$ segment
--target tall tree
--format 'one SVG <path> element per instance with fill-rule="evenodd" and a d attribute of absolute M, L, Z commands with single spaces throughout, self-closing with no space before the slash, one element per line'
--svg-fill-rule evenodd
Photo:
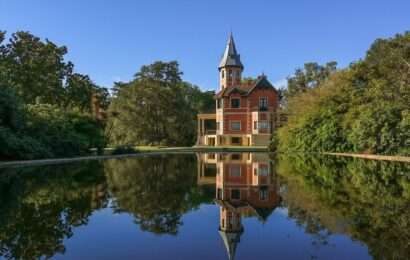
<path fill-rule="evenodd" d="M 305 92 L 310 89 L 314 88 L 318 86 L 328 78 L 330 74 L 336 71 L 337 62 L 334 61 L 326 63 L 325 65 L 320 65 L 315 62 L 305 63 L 304 68 L 302 69 L 296 69 L 294 76 L 288 77 L 288 87 L 286 92 L 284 93 L 286 98 L 288 98 L 299 94 Z"/>

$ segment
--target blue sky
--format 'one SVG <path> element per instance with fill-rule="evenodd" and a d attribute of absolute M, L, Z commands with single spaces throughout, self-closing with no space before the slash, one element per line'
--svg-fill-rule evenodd
<path fill-rule="evenodd" d="M 321 0 L 289 0 L 285 1 L 255 0 L 250 1 L 232 0 L 209 0 L 205 1 L 185 0 L 151 0 L 147 1 L 125 0 L 0 0 L 0 30 L 5 30 L 9 33 L 19 30 L 27 30 L 42 38 L 47 38 L 58 44 L 67 46 L 69 50 L 67 59 L 73 61 L 77 72 L 88 74 L 98 84 L 108 87 L 112 86 L 113 81 L 129 81 L 140 66 L 158 60 L 177 60 L 184 74 L 183 78 L 205 89 L 216 89 L 218 85 L 218 77 L 217 66 L 226 43 L 229 31 L 233 31 L 237 47 L 245 67 L 244 76 L 256 76 L 264 71 L 272 83 L 281 82 L 306 62 L 315 61 L 322 63 L 332 60 L 337 61 L 342 68 L 351 62 L 363 57 L 370 44 L 377 38 L 390 37 L 410 29 L 410 0 L 341 0 L 337 1 Z"/>

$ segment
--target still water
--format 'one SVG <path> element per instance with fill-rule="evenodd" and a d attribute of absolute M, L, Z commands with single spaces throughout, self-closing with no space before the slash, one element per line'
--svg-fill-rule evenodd
<path fill-rule="evenodd" d="M 208 154 L 171 154 L 75 163 L 65 165 L 0 169 L 0 258 L 23 259 L 42 258 L 67 259 L 408 259 L 410 255 L 410 164 L 330 157 L 285 157 L 273 158 L 264 153 Z"/>

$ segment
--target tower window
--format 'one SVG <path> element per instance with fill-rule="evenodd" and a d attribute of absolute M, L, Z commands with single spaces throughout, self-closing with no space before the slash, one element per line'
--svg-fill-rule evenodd
<path fill-rule="evenodd" d="M 231 78 L 233 75 L 233 73 L 231 69 L 229 69 L 229 77 Z"/>
<path fill-rule="evenodd" d="M 223 79 L 225 75 L 224 71 L 225 72 L 226 71 L 222 70 L 221 75 Z"/>

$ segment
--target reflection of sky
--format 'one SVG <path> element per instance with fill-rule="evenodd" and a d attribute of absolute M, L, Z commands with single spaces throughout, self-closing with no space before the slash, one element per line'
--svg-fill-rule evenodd
<path fill-rule="evenodd" d="M 187 213 L 182 219 L 183 225 L 179 227 L 178 234 L 174 236 L 170 235 L 156 235 L 152 233 L 141 231 L 134 222 L 132 216 L 126 213 L 116 214 L 115 218 L 110 207 L 96 212 L 90 217 L 88 225 L 81 226 L 74 229 L 74 236 L 64 242 L 66 249 L 65 255 L 56 255 L 55 258 L 80 259 L 211 259 L 227 259 L 226 252 L 222 239 L 218 233 L 219 219 L 219 207 L 215 205 L 202 205 L 198 210 Z M 315 256 L 321 259 L 369 259 L 366 247 L 344 235 L 332 235 L 327 238 L 327 244 L 323 244 L 318 236 L 305 233 L 303 227 L 299 227 L 294 220 L 287 218 L 287 209 L 277 207 L 265 223 L 260 222 L 256 217 L 243 218 L 242 223 L 244 227 L 244 232 L 241 237 L 241 241 L 238 245 L 236 253 L 236 259 L 307 259 Z"/>

